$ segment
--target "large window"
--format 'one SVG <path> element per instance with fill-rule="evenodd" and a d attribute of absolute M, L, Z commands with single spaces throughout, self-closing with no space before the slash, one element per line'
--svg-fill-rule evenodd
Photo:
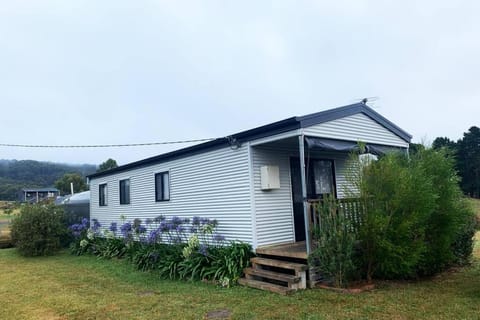
<path fill-rule="evenodd" d="M 100 184 L 99 187 L 99 205 L 102 206 L 107 206 L 108 202 L 107 197 L 108 190 L 107 192 L 107 184 Z"/>
<path fill-rule="evenodd" d="M 130 179 L 123 179 L 125 180 L 120 180 L 119 184 L 120 200 L 120 204 L 130 204 Z"/>
<path fill-rule="evenodd" d="M 169 172 L 163 172 L 155 174 L 155 197 L 156 201 L 166 201 L 170 200 L 170 195 L 169 176 Z"/>

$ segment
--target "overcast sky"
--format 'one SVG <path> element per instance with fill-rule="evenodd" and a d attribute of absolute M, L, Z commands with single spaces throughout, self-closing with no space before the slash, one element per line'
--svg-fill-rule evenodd
<path fill-rule="evenodd" d="M 112 144 L 167 141 L 219 137 L 293 116 L 306 114 L 357 102 L 364 97 L 379 97 L 371 105 L 377 111 L 414 136 L 414 142 L 431 142 L 437 135 L 457 139 L 473 125 L 480 126 L 480 18 L 480 2 L 476 1 L 244 1 L 97 1 L 0 1 L 0 143 L 29 144 Z M 97 149 L 24 149 L 0 147 L 0 159 L 27 159 L 97 164 L 111 157 L 123 164 L 182 147 L 178 145 L 167 147 Z"/>

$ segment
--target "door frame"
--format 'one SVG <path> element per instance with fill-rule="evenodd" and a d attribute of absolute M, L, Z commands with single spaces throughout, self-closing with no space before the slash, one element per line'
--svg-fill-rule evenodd
<path fill-rule="evenodd" d="M 302 167 L 299 156 L 290 156 L 289 159 L 290 183 L 291 188 L 292 214 L 292 222 L 295 242 L 305 241 L 305 239 L 301 239 L 297 240 L 297 236 L 306 237 L 305 220 L 303 209 L 304 201 L 316 198 L 310 197 L 312 193 L 308 194 L 308 189 L 313 190 L 314 186 L 310 184 L 314 183 L 313 169 L 312 165 L 313 161 L 329 161 L 332 166 L 332 173 L 334 197 L 337 198 L 337 191 L 336 168 L 335 159 L 318 157 L 310 157 L 306 159 L 305 170 L 307 197 L 307 199 L 303 199 L 303 195 L 299 194 L 302 198 L 301 207 L 299 202 L 295 202 L 296 197 L 294 193 L 295 188 L 294 185 L 294 180 L 298 181 L 301 189 L 301 179 L 294 179 L 292 169 L 293 164 L 299 164 L 298 172 L 301 173 Z M 303 229 L 302 235 L 300 235 L 295 231 L 302 227 Z M 297 203 L 297 212 L 295 209 Z"/>

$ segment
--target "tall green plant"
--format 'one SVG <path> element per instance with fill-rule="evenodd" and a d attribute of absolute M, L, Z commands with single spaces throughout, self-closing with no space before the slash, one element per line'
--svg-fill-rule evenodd
<path fill-rule="evenodd" d="M 358 234 L 362 251 L 361 259 L 367 281 L 375 277 L 388 278 L 408 278 L 437 273 L 458 260 L 461 252 L 462 259 L 471 254 L 468 241 L 472 236 L 467 229 L 473 213 L 465 205 L 458 184 L 458 178 L 454 169 L 454 162 L 444 150 L 438 151 L 426 148 L 420 148 L 410 157 L 399 154 L 388 154 L 364 166 L 354 156 L 351 172 L 351 194 L 355 193 L 364 207 L 364 215 Z"/>
<path fill-rule="evenodd" d="M 355 238 L 352 229 L 350 220 L 345 218 L 345 213 L 340 209 L 336 200 L 332 197 L 328 195 L 317 207 L 317 213 L 319 217 L 320 224 L 313 231 L 313 239 L 315 247 L 309 258 L 309 263 L 315 268 L 324 274 L 333 278 L 335 287 L 345 287 L 350 279 L 355 269 L 356 269 L 353 260 Z"/>

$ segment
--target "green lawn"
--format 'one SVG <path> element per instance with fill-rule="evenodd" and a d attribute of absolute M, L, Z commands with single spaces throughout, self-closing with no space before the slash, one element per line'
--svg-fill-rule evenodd
<path fill-rule="evenodd" d="M 24 258 L 19 256 L 14 249 L 0 249 L 0 319 L 192 319 L 204 319 L 209 311 L 228 310 L 231 314 L 231 319 L 480 319 L 480 233 L 477 233 L 473 264 L 469 267 L 444 273 L 431 279 L 414 282 L 380 282 L 375 290 L 360 294 L 343 294 L 317 289 L 303 291 L 287 297 L 253 289 L 238 287 L 226 289 L 199 282 L 168 281 L 159 279 L 153 274 L 136 271 L 127 262 L 115 260 L 100 260 L 94 257 L 75 257 L 65 252 L 57 256 L 36 258 Z M 480 201 L 475 201 L 476 207 L 480 210 Z"/>
<path fill-rule="evenodd" d="M 136 271 L 124 261 L 99 260 L 93 257 L 77 257 L 64 253 L 54 257 L 28 258 L 19 257 L 14 249 L 0 250 L 0 319 L 203 319 L 208 312 L 219 310 L 229 310 L 232 319 L 432 319 L 478 319 L 480 312 L 480 234 L 477 234 L 477 243 L 474 263 L 471 267 L 446 273 L 429 280 L 402 283 L 396 282 L 380 283 L 377 289 L 371 292 L 353 295 L 336 293 L 319 289 L 302 291 L 288 297 L 242 287 L 226 289 L 198 282 L 167 281 L 158 279 L 155 275 Z"/>

